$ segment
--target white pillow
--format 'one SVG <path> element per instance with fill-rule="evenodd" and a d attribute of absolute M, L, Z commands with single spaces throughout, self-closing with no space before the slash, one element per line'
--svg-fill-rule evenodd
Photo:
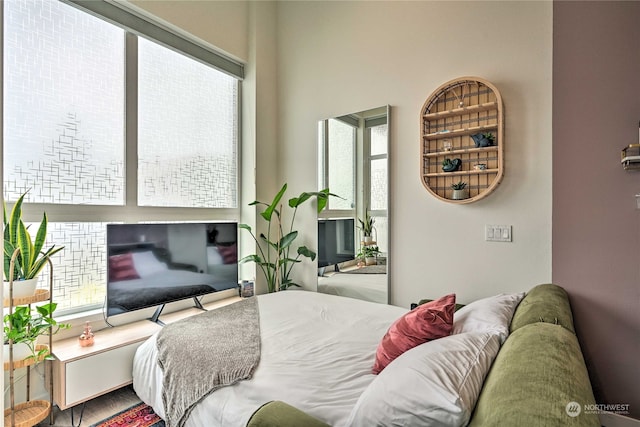
<path fill-rule="evenodd" d="M 499 338 L 493 333 L 465 333 L 442 338 L 425 343 L 405 352 L 389 364 L 369 385 L 360 396 L 350 415 L 347 425 L 352 427 L 395 426 L 462 426 L 467 424 L 473 411 L 487 373 L 500 347 Z"/>
<path fill-rule="evenodd" d="M 453 335 L 465 332 L 492 332 L 498 334 L 502 344 L 509 334 L 509 328 L 515 309 L 524 296 L 525 292 L 513 294 L 502 294 L 474 301 L 454 313 Z"/>
<path fill-rule="evenodd" d="M 208 246 L 207 249 L 207 264 L 210 265 L 220 265 L 224 264 L 222 255 L 219 252 L 218 248 L 215 246 Z"/>
<path fill-rule="evenodd" d="M 144 252 L 133 252 L 132 257 L 135 269 L 140 277 L 140 278 L 144 278 L 154 274 L 163 272 L 168 270 L 168 266 L 164 263 L 157 259 L 154 254 L 150 251 L 146 251 Z"/>

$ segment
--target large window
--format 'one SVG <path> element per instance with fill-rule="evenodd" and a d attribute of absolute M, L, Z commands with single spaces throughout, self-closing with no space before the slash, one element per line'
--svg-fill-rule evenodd
<path fill-rule="evenodd" d="M 239 76 L 221 71 L 205 59 L 164 46 L 173 44 L 163 39 L 161 44 L 67 4 L 50 0 L 4 1 L 3 112 L 4 196 L 10 203 L 28 190 L 25 208 L 26 221 L 39 221 L 43 209 L 49 216 L 48 244 L 65 245 L 65 250 L 55 256 L 54 297 L 61 311 L 82 310 L 103 304 L 106 284 L 105 228 L 107 222 L 138 222 L 154 220 L 238 219 Z M 112 9 L 119 13 L 123 11 L 103 2 L 89 2 L 91 7 Z M 38 214 L 29 209 L 29 203 L 38 203 Z M 151 24 L 139 20 L 143 29 Z M 177 37 L 167 32 L 162 37 Z M 40 286 L 47 282 L 43 275 Z"/>

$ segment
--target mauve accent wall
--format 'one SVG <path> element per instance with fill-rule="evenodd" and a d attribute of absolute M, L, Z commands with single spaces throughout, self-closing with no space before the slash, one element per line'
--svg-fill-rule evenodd
<path fill-rule="evenodd" d="M 620 150 L 626 145 L 638 142 L 638 122 L 640 118 L 640 2 L 587 2 L 555 1 L 553 13 L 553 202 L 552 276 L 554 282 L 564 287 L 570 295 L 578 335 L 590 374 L 597 403 L 630 404 L 630 417 L 640 418 L 640 210 L 636 209 L 635 194 L 640 193 L 640 172 L 625 172 L 620 165 Z"/>

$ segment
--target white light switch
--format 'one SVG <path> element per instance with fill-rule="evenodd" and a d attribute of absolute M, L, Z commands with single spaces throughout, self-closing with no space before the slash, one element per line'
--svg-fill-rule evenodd
<path fill-rule="evenodd" d="M 485 225 L 485 241 L 506 242 L 512 242 L 512 225 Z"/>

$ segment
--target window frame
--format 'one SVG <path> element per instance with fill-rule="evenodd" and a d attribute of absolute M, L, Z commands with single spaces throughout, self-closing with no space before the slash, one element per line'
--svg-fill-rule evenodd
<path fill-rule="evenodd" d="M 32 203 L 25 200 L 23 207 L 23 220 L 38 223 L 42 220 L 42 212 L 46 212 L 49 223 L 107 223 L 170 222 L 227 221 L 240 222 L 242 194 L 242 83 L 244 76 L 244 65 L 218 53 L 191 37 L 175 32 L 159 21 L 136 13 L 129 9 L 101 0 L 58 0 L 61 2 L 122 28 L 125 32 L 124 109 L 124 200 L 122 205 Z M 232 208 L 138 206 L 138 158 L 137 154 L 138 142 L 138 46 L 137 39 L 143 37 L 235 78 L 236 82 L 236 206 Z M 0 97 L 2 101 L 0 108 L 0 124 L 3 130 L 0 140 L 0 163 L 4 171 L 4 61 L 0 71 Z M 58 311 L 62 315 L 82 315 L 102 308 L 103 302 Z M 0 58 L 4 58 L 4 33 L 0 31 Z M 4 172 L 0 176 L 0 190 L 4 201 Z M 0 6 L 0 19 L 4 22 L 4 2 Z M 7 209 L 9 213 L 14 201 L 7 201 Z"/>

